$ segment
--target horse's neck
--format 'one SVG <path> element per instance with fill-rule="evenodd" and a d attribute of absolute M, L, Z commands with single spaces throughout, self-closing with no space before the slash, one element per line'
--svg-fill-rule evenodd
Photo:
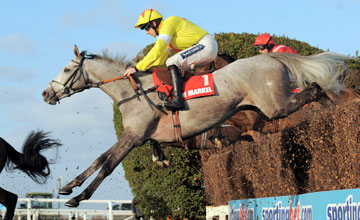
<path fill-rule="evenodd" d="M 94 83 L 99 82 L 106 80 L 114 79 L 123 75 L 125 71 L 125 67 L 119 66 L 115 64 L 109 63 L 108 61 L 95 59 L 93 60 L 85 60 L 85 68 L 89 75 L 89 79 Z M 106 83 L 100 86 L 100 89 L 104 91 L 108 95 L 117 103 L 124 95 L 126 96 L 127 91 L 133 90 L 129 82 L 130 81 L 126 79 L 118 80 Z"/>
<path fill-rule="evenodd" d="M 103 60 L 99 60 L 95 59 L 96 60 L 86 60 L 86 70 L 88 71 L 90 80 L 93 82 L 100 82 L 105 80 L 114 79 L 120 77 L 124 74 L 125 70 L 125 66 L 120 66 Z M 109 96 L 113 99 L 115 103 L 130 97 L 134 95 L 134 90 L 128 78 L 117 80 L 110 82 L 104 84 L 100 86 L 101 91 L 102 90 Z M 151 78 L 151 74 L 140 77 L 145 90 L 152 81 Z"/>

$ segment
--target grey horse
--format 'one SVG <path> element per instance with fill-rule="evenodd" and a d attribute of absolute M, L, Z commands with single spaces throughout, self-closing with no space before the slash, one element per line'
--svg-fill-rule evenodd
<path fill-rule="evenodd" d="M 283 53 L 272 53 L 238 60 L 212 73 L 215 87 L 215 95 L 187 100 L 185 109 L 179 112 L 179 118 L 181 129 L 181 138 L 186 139 L 192 137 L 217 126 L 237 112 L 243 110 L 256 110 L 267 120 L 284 117 L 297 110 L 305 104 L 314 101 L 327 102 L 328 98 L 322 89 L 327 90 L 339 91 L 342 87 L 337 78 L 345 69 L 344 61 L 347 57 L 333 53 L 327 52 L 317 55 L 305 56 Z M 162 101 L 154 91 L 152 75 L 142 71 L 135 74 L 137 80 L 122 77 L 127 65 L 123 60 L 115 61 L 107 56 L 95 55 L 88 55 L 84 50 L 81 54 L 75 45 L 74 53 L 76 57 L 68 63 L 59 74 L 42 93 L 45 102 L 54 105 L 62 99 L 89 88 L 100 88 L 116 102 L 122 115 L 124 131 L 118 141 L 108 150 L 95 160 L 91 166 L 60 190 L 61 194 L 70 195 L 74 187 L 81 186 L 87 178 L 100 168 L 100 170 L 96 177 L 83 192 L 68 201 L 66 205 L 72 207 L 77 207 L 80 201 L 89 199 L 105 178 L 110 175 L 115 168 L 131 150 L 149 140 L 158 143 L 171 143 L 179 141 L 179 134 L 174 126 L 174 118 L 172 112 L 158 108 Z M 302 92 L 294 94 L 290 92 L 290 77 L 296 80 L 297 85 L 306 87 Z"/>

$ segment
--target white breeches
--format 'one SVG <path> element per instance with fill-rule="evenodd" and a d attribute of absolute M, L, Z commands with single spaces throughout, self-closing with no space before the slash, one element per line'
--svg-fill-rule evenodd
<path fill-rule="evenodd" d="M 218 48 L 217 42 L 214 37 L 209 34 L 201 38 L 198 43 L 191 47 L 179 52 L 176 54 L 168 58 L 166 62 L 166 66 L 175 65 L 180 69 L 184 71 L 188 71 L 188 70 L 203 66 L 211 62 L 216 59 Z"/>

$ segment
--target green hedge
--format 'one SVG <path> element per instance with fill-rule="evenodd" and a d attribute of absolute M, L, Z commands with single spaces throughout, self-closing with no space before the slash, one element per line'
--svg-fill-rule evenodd
<path fill-rule="evenodd" d="M 260 54 L 256 50 L 252 44 L 256 41 L 255 40 L 258 35 L 245 33 L 240 34 L 236 33 L 220 33 L 215 35 L 215 37 L 218 42 L 219 49 L 219 53 L 226 53 L 234 58 L 239 59 L 254 56 Z M 276 44 L 283 44 L 291 47 L 296 50 L 299 54 L 303 55 L 307 55 L 316 54 L 322 52 L 322 50 L 315 47 L 310 46 L 309 44 L 292 39 L 290 39 L 285 36 L 278 36 L 272 35 L 273 38 Z"/>

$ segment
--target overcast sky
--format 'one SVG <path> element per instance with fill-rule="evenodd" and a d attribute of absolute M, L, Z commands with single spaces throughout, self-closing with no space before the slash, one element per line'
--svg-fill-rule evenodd
<path fill-rule="evenodd" d="M 29 191 L 51 192 L 53 188 L 57 194 L 57 179 L 61 176 L 65 184 L 84 170 L 102 153 L 117 141 L 112 121 L 112 100 L 97 89 L 88 90 L 64 100 L 59 105 L 51 106 L 42 101 L 41 92 L 48 84 L 73 57 L 73 48 L 76 43 L 80 50 L 87 50 L 93 53 L 99 53 L 106 48 L 113 55 L 126 55 L 130 60 L 143 48 L 156 40 L 133 27 L 142 11 L 149 8 L 157 9 L 165 17 L 176 15 L 187 18 L 205 29 L 211 34 L 223 32 L 248 33 L 257 34 L 265 32 L 303 41 L 322 49 L 353 56 L 360 47 L 360 33 L 359 22 L 360 0 L 276 0 L 272 1 L 258 0 L 209 1 L 205 0 L 187 1 L 87 0 L 71 1 L 67 0 L 55 1 L 42 0 L 26 1 L 15 0 L 9 1 L 1 0 L 0 14 L 0 135 L 19 151 L 27 134 L 32 130 L 40 129 L 51 132 L 52 136 L 61 140 L 63 146 L 57 151 L 46 152 L 49 157 L 53 159 L 57 153 L 60 159 L 51 166 L 52 176 L 45 185 L 37 185 L 28 177 L 18 171 L 10 173 L 5 171 L 0 174 L 0 186 L 12 191 L 22 197 Z M 102 183 L 91 199 L 131 199 L 132 195 L 121 165 Z M 83 186 L 74 190 L 73 197 L 81 192 L 89 182 L 88 180 Z M 71 198 L 69 195 L 60 198 Z"/>

